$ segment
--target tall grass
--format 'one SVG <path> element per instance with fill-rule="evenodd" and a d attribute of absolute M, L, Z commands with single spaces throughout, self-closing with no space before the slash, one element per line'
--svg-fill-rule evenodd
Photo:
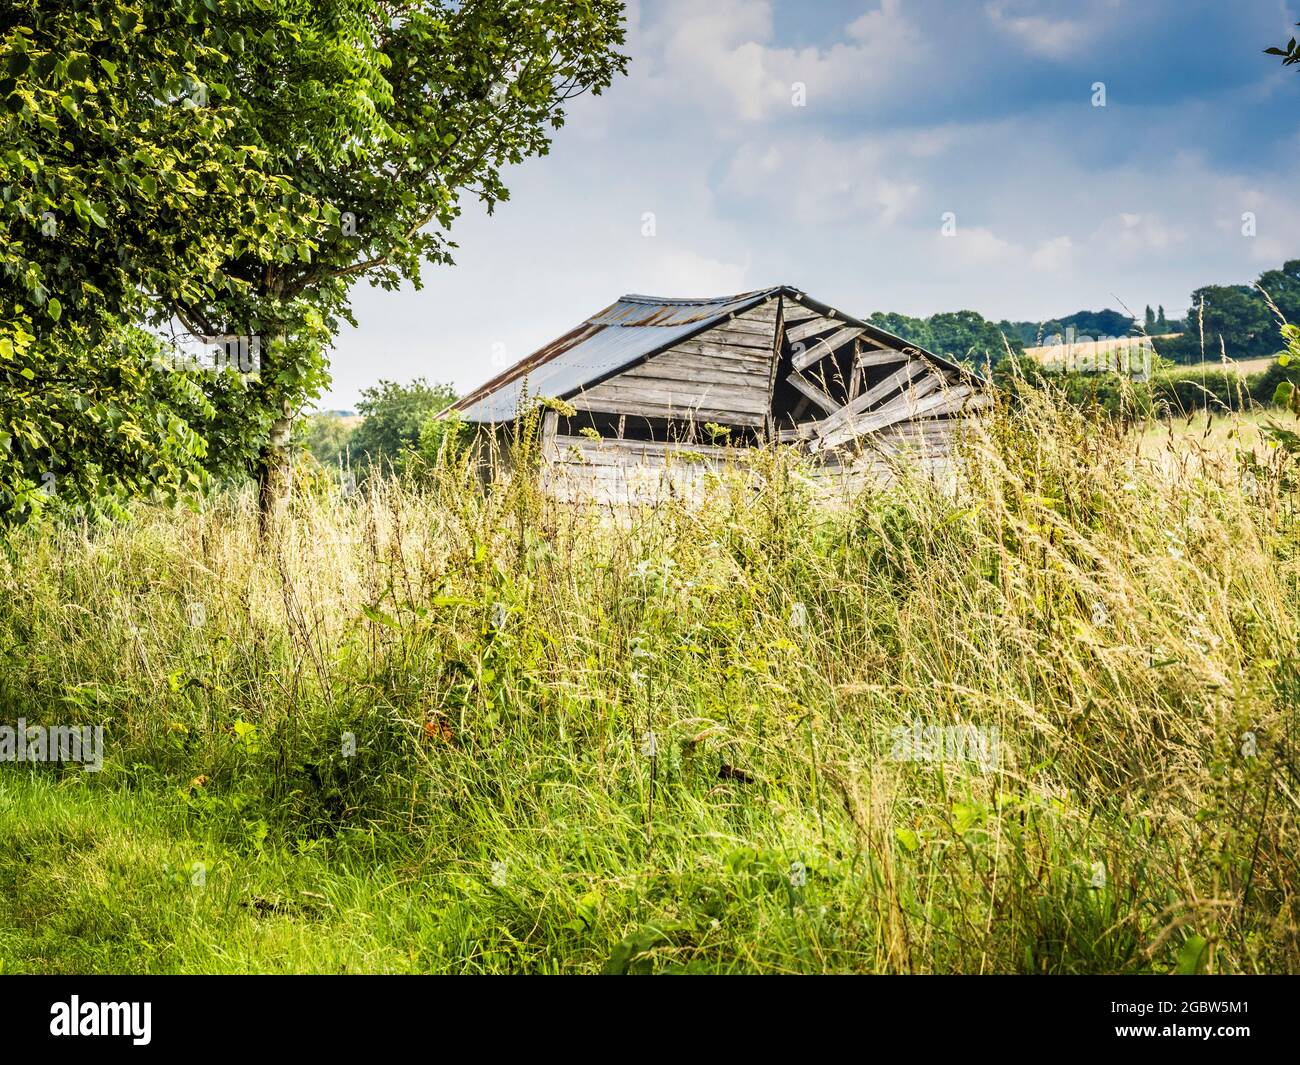
<path fill-rule="evenodd" d="M 788 453 L 761 455 L 758 476 L 721 477 L 704 499 L 618 513 L 548 500 L 525 473 L 485 491 L 469 466 L 448 460 L 402 478 L 374 479 L 357 498 L 306 498 L 269 541 L 259 541 L 251 496 L 215 496 L 193 512 L 142 508 L 128 525 L 47 527 L 20 532 L 0 566 L 0 721 L 103 723 L 109 739 L 104 772 L 0 764 L 0 963 L 8 970 L 1159 972 L 1300 971 L 1297 576 L 1293 461 L 1281 452 L 1156 461 L 1136 437 L 1045 396 L 1030 396 L 967 436 L 955 493 L 908 475 L 844 508 L 820 506 L 809 473 Z M 910 759 L 900 741 L 935 726 L 983 746 Z"/>

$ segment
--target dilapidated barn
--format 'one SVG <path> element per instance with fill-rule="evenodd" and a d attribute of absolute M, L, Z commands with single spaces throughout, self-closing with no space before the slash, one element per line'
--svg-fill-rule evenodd
<path fill-rule="evenodd" d="M 681 486 L 722 461 L 735 461 L 739 449 L 776 441 L 810 453 L 814 470 L 845 483 L 888 479 L 903 460 L 936 472 L 944 468 L 957 420 L 990 401 L 982 377 L 787 285 L 737 295 L 707 299 L 669 299 L 628 294 L 461 399 L 454 407 L 465 421 L 498 428 L 514 421 L 530 397 L 565 400 L 562 410 L 548 410 L 541 423 L 547 482 L 558 495 L 641 502 Z"/>

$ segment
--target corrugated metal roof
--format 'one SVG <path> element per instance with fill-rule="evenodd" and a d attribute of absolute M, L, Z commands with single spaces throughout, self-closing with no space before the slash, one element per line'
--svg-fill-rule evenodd
<path fill-rule="evenodd" d="M 525 386 L 530 395 L 565 399 L 736 313 L 746 310 L 783 291 L 778 287 L 731 296 L 703 299 L 668 299 L 639 295 L 626 295 L 563 336 L 524 359 L 453 405 L 468 422 L 506 422 L 516 417 Z"/>

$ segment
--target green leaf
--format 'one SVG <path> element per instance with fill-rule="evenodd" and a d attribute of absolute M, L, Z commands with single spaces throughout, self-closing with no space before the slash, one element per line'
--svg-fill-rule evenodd
<path fill-rule="evenodd" d="M 672 943 L 672 932 L 683 926 L 677 925 L 665 925 L 661 927 L 650 923 L 634 930 L 627 935 L 616 945 L 602 970 L 604 975 L 623 975 L 633 971 L 648 971 L 649 965 L 635 966 L 634 964 L 640 957 L 658 946 Z"/>
<path fill-rule="evenodd" d="M 57 321 L 62 317 L 62 304 L 57 298 L 51 297 L 46 304 L 46 311 L 50 318 Z"/>
<path fill-rule="evenodd" d="M 373 606 L 367 605 L 363 607 L 363 614 L 371 621 L 393 629 L 400 629 L 401 625 L 398 621 L 386 613 Z"/>
<path fill-rule="evenodd" d="M 1180 951 L 1175 971 L 1179 975 L 1198 975 L 1204 973 L 1208 962 L 1208 943 L 1201 935 L 1192 934 L 1184 943 Z"/>

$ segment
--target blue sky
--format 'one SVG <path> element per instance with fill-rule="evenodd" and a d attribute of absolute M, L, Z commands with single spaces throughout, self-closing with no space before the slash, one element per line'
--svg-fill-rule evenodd
<path fill-rule="evenodd" d="M 856 314 L 888 309 L 915 315 L 970 308 L 994 319 L 1042 319 L 1085 309 L 1163 306 L 1180 314 L 1201 283 L 1244 281 L 1300 253 L 1300 72 L 1260 53 L 1300 23 L 1300 0 L 1075 0 L 633 0 L 627 8 L 631 72 L 603 96 L 575 101 L 549 155 L 508 171 L 511 198 L 491 218 L 470 205 L 453 235 L 461 246 L 455 267 L 428 268 L 423 291 L 353 290 L 358 329 L 344 328 L 333 357 L 334 386 L 321 406 L 352 408 L 366 384 L 423 376 L 469 389 L 627 292 L 708 297 L 788 282 Z M 1242 235 L 1242 213 L 1255 214 L 1255 236 Z M 1105 85 L 1105 107 L 1093 106 L 1097 81 Z M 941 233 L 946 212 L 955 216 L 955 234 Z"/>

